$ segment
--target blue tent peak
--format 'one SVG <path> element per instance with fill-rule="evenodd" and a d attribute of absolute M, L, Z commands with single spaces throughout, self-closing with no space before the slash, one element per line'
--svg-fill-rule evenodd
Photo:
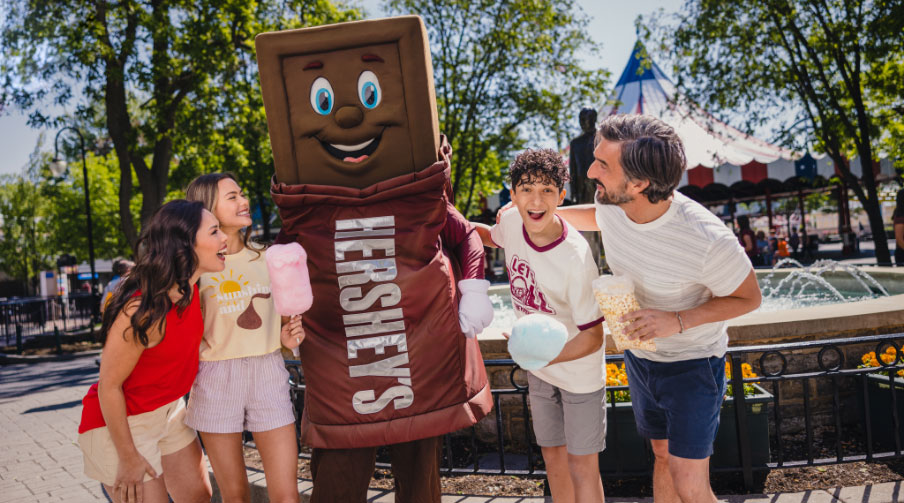
<path fill-rule="evenodd" d="M 635 44 L 628 62 L 616 85 L 618 87 L 630 83 L 644 80 L 667 79 L 662 71 L 648 55 L 646 59 L 651 63 L 649 68 L 644 68 L 641 64 L 643 60 L 642 52 L 646 52 L 642 43 L 638 40 Z"/>

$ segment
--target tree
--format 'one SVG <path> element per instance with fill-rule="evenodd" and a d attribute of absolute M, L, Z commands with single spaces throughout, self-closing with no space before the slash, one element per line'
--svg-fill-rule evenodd
<path fill-rule="evenodd" d="M 135 179 L 142 196 L 140 219 L 144 223 L 170 193 L 170 168 L 178 149 L 194 144 L 201 151 L 209 143 L 202 133 L 220 128 L 233 120 L 222 88 L 235 80 L 236 73 L 245 68 L 239 57 L 253 51 L 253 37 L 263 25 L 292 27 L 341 19 L 346 15 L 327 0 L 250 1 L 242 0 L 68 0 L 64 1 L 22 0 L 9 3 L 0 35 L 0 48 L 4 56 L 0 68 L 5 76 L 3 95 L 21 107 L 32 110 L 31 124 L 60 123 L 43 114 L 38 108 L 51 95 L 56 104 L 67 104 L 80 91 L 87 101 L 77 106 L 76 116 L 85 121 L 100 119 L 100 126 L 112 140 L 121 175 L 118 200 L 122 229 L 129 243 L 134 247 L 139 233 L 130 209 Z"/>
<path fill-rule="evenodd" d="M 42 137 L 22 174 L 2 176 L 0 183 L 0 269 L 27 284 L 29 280 L 36 280 L 38 271 L 54 268 L 56 259 L 63 254 L 73 255 L 80 261 L 87 261 L 87 232 L 81 163 L 72 163 L 77 171 L 59 179 L 52 178 L 49 168 L 51 154 L 41 151 L 43 144 Z M 119 214 L 116 194 L 119 172 L 115 159 L 90 155 L 87 158 L 93 220 L 92 224 L 96 258 L 105 259 L 130 255 L 131 247 L 119 229 Z M 132 201 L 131 212 L 136 216 L 141 204 L 140 197 Z M 37 285 L 32 281 L 33 293 L 37 294 Z"/>
<path fill-rule="evenodd" d="M 39 166 L 43 177 L 37 186 L 39 197 L 47 202 L 40 214 L 46 220 L 44 226 L 45 238 L 51 257 L 55 258 L 64 253 L 75 256 L 81 263 L 88 260 L 88 247 L 84 193 L 84 181 L 81 165 L 80 153 L 65 157 L 69 160 L 69 172 L 60 179 L 53 179 L 49 172 L 50 155 L 43 155 Z M 114 155 L 99 156 L 89 151 L 86 160 L 90 188 L 92 220 L 92 233 L 96 259 L 109 259 L 132 256 L 131 246 L 119 226 L 120 215 L 117 192 L 120 186 L 119 179 L 121 172 Z M 137 219 L 142 201 L 138 194 L 130 202 L 130 214 Z"/>
<path fill-rule="evenodd" d="M 217 171 L 232 171 L 250 197 L 252 206 L 260 209 L 264 240 L 270 240 L 270 221 L 273 210 L 269 191 L 272 176 L 274 172 L 265 112 L 259 82 L 253 36 L 259 33 L 348 21 L 360 18 L 362 13 L 356 9 L 346 9 L 328 2 L 309 2 L 295 15 L 256 15 L 245 31 L 243 41 L 236 48 L 235 71 L 233 77 L 221 84 L 218 106 L 222 115 L 230 118 L 229 122 L 213 125 L 197 124 L 198 130 L 203 131 L 204 144 L 192 140 L 182 146 L 177 178 L 185 185 L 198 173 Z"/>
<path fill-rule="evenodd" d="M 678 88 L 693 102 L 712 110 L 727 111 L 747 116 L 747 129 L 773 123 L 779 139 L 789 145 L 801 146 L 801 140 L 813 141 L 816 148 L 829 154 L 869 216 L 878 263 L 890 263 L 872 162 L 888 127 L 885 118 L 894 117 L 894 104 L 901 105 L 902 87 L 887 84 L 900 76 L 904 43 L 904 2 L 900 0 L 689 0 L 674 23 L 656 23 L 662 44 L 673 59 Z M 852 174 L 846 160 L 858 155 L 863 169 L 860 181 Z M 884 93 L 879 92 L 879 83 L 883 83 Z"/>
<path fill-rule="evenodd" d="M 19 279 L 26 285 L 26 293 L 31 279 L 36 278 L 38 270 L 46 267 L 50 262 L 44 237 L 43 226 L 44 221 L 38 217 L 40 200 L 36 195 L 36 189 L 32 180 L 26 174 L 14 176 L 7 175 L 0 178 L 0 216 L 2 220 L 0 227 L 0 268 L 11 277 Z M 33 293 L 37 286 L 33 280 L 31 286 Z"/>
<path fill-rule="evenodd" d="M 489 0 L 390 0 L 387 7 L 394 13 L 416 13 L 422 16 L 429 32 L 441 131 L 447 135 L 453 148 L 452 182 L 460 210 L 467 216 L 477 193 L 488 193 L 500 183 L 504 169 L 515 151 L 522 149 L 529 140 L 553 139 L 559 146 L 567 145 L 572 118 L 583 104 L 599 102 L 598 97 L 606 92 L 608 72 L 583 70 L 576 53 L 583 47 L 595 52 L 596 48 L 586 32 L 587 21 L 572 0 L 515 0 L 500 2 Z"/>

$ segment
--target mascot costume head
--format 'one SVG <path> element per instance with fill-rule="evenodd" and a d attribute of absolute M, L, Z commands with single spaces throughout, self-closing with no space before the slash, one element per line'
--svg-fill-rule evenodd
<path fill-rule="evenodd" d="M 475 231 L 450 202 L 448 146 L 440 141 L 427 32 L 419 17 L 409 16 L 260 34 L 256 40 L 261 83 L 276 171 L 271 191 L 283 223 L 277 242 L 298 242 L 307 250 L 315 304 L 303 318 L 307 335 L 300 350 L 307 388 L 301 429 L 302 441 L 315 448 L 341 449 L 385 445 L 438 436 L 473 424 L 489 412 L 492 400 L 476 338 L 467 338 L 463 332 L 482 330 L 484 323 L 466 323 L 458 311 L 469 291 L 456 280 L 483 280 L 483 250 Z"/>

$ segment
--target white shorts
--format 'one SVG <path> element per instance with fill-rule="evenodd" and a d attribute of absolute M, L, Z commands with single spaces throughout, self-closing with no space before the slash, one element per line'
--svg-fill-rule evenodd
<path fill-rule="evenodd" d="M 290 395 L 289 376 L 280 351 L 278 350 L 266 355 L 215 361 L 201 361 L 196 379 L 189 397 L 186 424 L 200 432 L 211 433 L 240 433 L 245 430 L 253 432 L 269 431 L 295 422 L 295 415 Z"/>

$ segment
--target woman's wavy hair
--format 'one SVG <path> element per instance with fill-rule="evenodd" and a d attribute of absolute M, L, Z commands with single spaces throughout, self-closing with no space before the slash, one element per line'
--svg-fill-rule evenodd
<path fill-rule="evenodd" d="M 149 343 L 148 330 L 159 325 L 162 333 L 167 313 L 171 310 L 174 304 L 169 295 L 169 290 L 176 284 L 181 297 L 175 304 L 180 312 L 190 305 L 192 292 L 191 277 L 197 269 L 199 260 L 194 249 L 197 234 L 201 223 L 204 206 L 201 202 L 178 199 L 168 202 L 159 208 L 143 228 L 139 237 L 137 258 L 134 266 L 115 291 L 103 316 L 101 332 L 104 344 L 116 317 L 134 298 L 140 303 L 130 319 L 132 337 L 146 347 Z"/>
<path fill-rule="evenodd" d="M 190 182 L 185 191 L 187 201 L 200 201 L 209 212 L 216 214 L 215 210 L 218 197 L 218 185 L 221 180 L 226 179 L 230 179 L 239 184 L 238 180 L 234 174 L 230 172 L 221 172 L 200 175 Z M 256 258 L 259 258 L 262 250 L 267 247 L 256 242 L 251 239 L 251 225 L 245 228 L 243 236 L 243 245 L 258 254 Z"/>

